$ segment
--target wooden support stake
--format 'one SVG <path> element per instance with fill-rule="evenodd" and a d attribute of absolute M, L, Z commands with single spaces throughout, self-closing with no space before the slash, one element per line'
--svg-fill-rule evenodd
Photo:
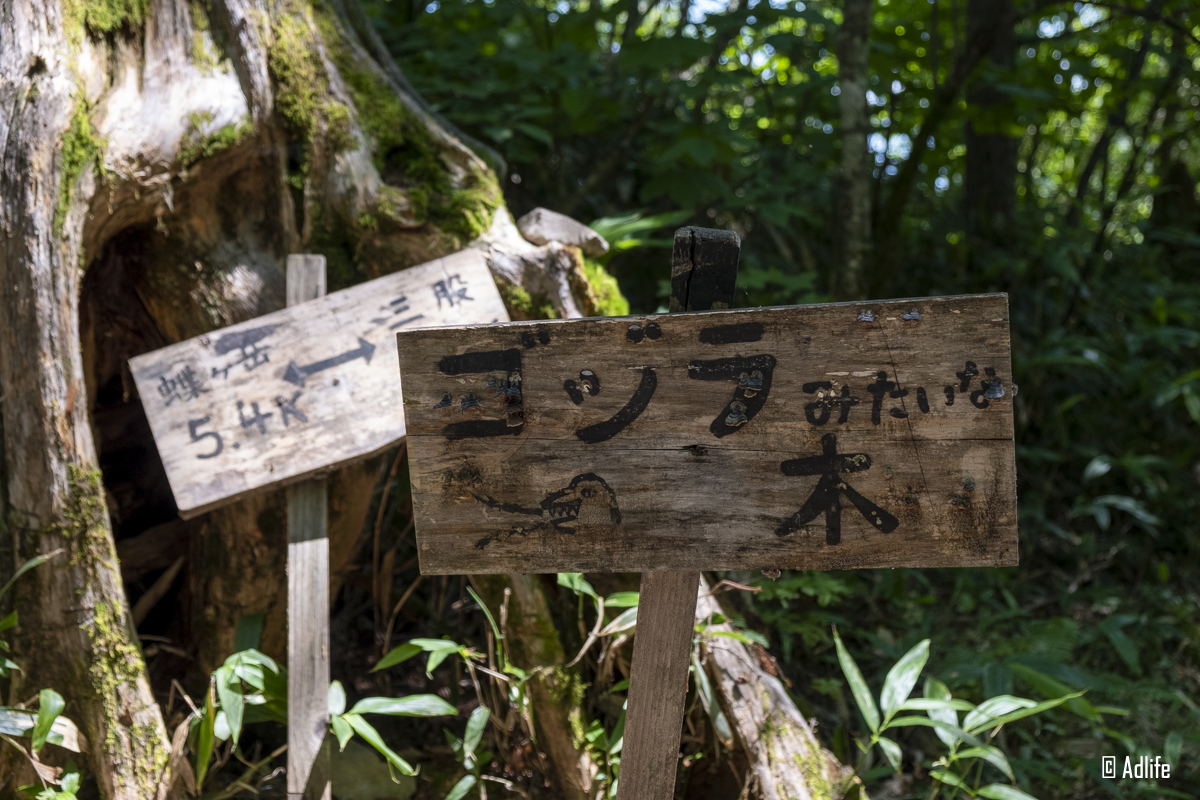
<path fill-rule="evenodd" d="M 289 670 L 287 784 L 288 800 L 330 800 L 330 749 L 325 742 L 328 722 L 327 695 L 330 677 L 329 632 L 329 551 L 327 535 L 327 487 L 325 478 L 305 480 L 288 488 L 288 666 Z M 323 296 L 326 292 L 326 257 L 317 255 L 290 255 L 287 261 L 287 305 L 291 306 Z"/>
<path fill-rule="evenodd" d="M 618 800 L 671 800 L 674 796 L 700 574 L 696 572 L 642 572 L 635 644 L 632 663 Z M 733 304 L 740 240 L 737 235 L 730 231 L 688 227 L 677 230 L 673 250 L 670 313 L 728 308 Z"/>

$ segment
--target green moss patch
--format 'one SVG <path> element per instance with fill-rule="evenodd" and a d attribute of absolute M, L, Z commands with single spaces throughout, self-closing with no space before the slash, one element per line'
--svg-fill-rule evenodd
<path fill-rule="evenodd" d="M 630 314 L 630 306 L 628 301 L 621 292 L 617 280 L 598 262 L 585 258 L 581 268 L 594 297 L 594 303 L 593 316 L 624 316 Z"/>
<path fill-rule="evenodd" d="M 61 178 L 52 229 L 56 235 L 61 235 L 67 214 L 73 201 L 77 182 L 86 167 L 91 164 L 99 169 L 105 144 L 103 139 L 98 137 L 90 121 L 89 105 L 80 96 L 76 102 L 69 125 L 63 135 L 60 156 L 62 160 Z"/>
<path fill-rule="evenodd" d="M 202 129 L 212 121 L 212 115 L 207 112 L 195 112 L 189 115 L 189 127 L 181 145 L 179 155 L 179 164 L 185 168 L 203 159 L 211 157 L 232 147 L 252 132 L 254 123 L 247 117 L 236 124 L 228 124 L 210 133 L 203 133 Z"/>

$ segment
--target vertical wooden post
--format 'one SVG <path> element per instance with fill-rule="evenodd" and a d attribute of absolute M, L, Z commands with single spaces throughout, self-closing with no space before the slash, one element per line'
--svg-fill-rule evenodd
<path fill-rule="evenodd" d="M 618 800 L 672 800 L 674 793 L 700 573 L 696 572 L 643 572 L 633 655 L 620 779 L 618 785 Z M 734 232 L 690 227 L 677 230 L 673 250 L 670 309 L 671 313 L 727 308 L 733 304 L 740 240 Z"/>
<path fill-rule="evenodd" d="M 330 753 L 325 736 L 328 723 L 327 694 L 330 678 L 329 634 L 329 552 L 327 534 L 327 487 L 325 478 L 305 480 L 288 488 L 288 667 L 289 671 L 287 783 L 288 800 L 330 800 Z M 323 296 L 326 292 L 326 265 L 324 255 L 289 255 L 287 262 L 287 305 L 291 306 Z"/>

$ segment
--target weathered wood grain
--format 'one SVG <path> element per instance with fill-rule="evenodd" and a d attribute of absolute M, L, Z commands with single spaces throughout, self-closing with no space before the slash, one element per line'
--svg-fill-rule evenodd
<path fill-rule="evenodd" d="M 673 797 L 679 756 L 679 747 L 686 694 L 699 575 L 694 569 L 684 572 L 650 572 L 643 574 L 640 589 L 638 626 L 632 662 L 621 775 L 618 787 L 618 800 L 660 800 Z M 642 612 L 653 608 L 652 615 Z"/>
<path fill-rule="evenodd" d="M 327 691 L 330 682 L 328 495 L 327 481 L 324 477 L 308 479 L 290 486 L 287 493 L 288 519 L 288 736 L 287 779 L 289 800 L 301 800 L 313 779 L 322 785 L 309 788 L 309 793 L 316 800 L 329 800 L 331 789 L 328 781 L 330 750 L 323 745 L 328 724 Z M 326 296 L 326 257 L 319 255 L 289 255 L 287 263 L 287 305 L 291 307 Z"/>
<path fill-rule="evenodd" d="M 649 572 L 642 575 L 639 609 L 639 631 L 634 647 L 622 768 L 625 779 L 618 784 L 618 800 L 668 800 L 674 793 L 687 682 L 687 668 L 692 648 L 693 617 L 696 606 L 695 594 L 702 577 L 694 569 L 686 572 Z M 728 308 L 733 302 L 741 240 L 731 231 L 687 227 L 675 231 L 670 302 L 670 313 Z"/>
<path fill-rule="evenodd" d="M 181 515 L 186 519 L 242 496 L 296 480 L 367 457 L 391 445 L 404 435 L 400 385 L 396 378 L 394 330 L 420 326 L 505 321 L 509 318 L 481 254 L 471 249 L 131 359 L 130 366 Z"/>
<path fill-rule="evenodd" d="M 1006 296 L 972 296 L 450 328 L 399 333 L 420 565 L 424 573 L 598 571 L 1004 565 L 1017 563 L 1011 374 Z M 517 371 L 521 378 L 518 394 L 497 398 L 487 382 L 505 381 Z M 763 387 L 752 397 L 737 384 L 741 372 L 763 371 Z M 729 380 L 705 380 L 732 358 L 751 359 L 731 369 Z M 799 514 L 810 500 L 833 514 Z M 747 423 L 726 423 L 741 402 Z M 524 407 L 519 414 L 505 414 L 515 399 Z"/>

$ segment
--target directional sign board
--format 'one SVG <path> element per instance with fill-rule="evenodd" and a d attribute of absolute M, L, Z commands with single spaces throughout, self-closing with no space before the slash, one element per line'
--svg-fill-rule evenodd
<path fill-rule="evenodd" d="M 427 574 L 458 573 L 1012 565 L 1018 558 L 1009 330 L 1006 295 L 958 297 L 400 331 L 398 335 L 420 567 Z"/>
<path fill-rule="evenodd" d="M 396 331 L 425 326 L 508 321 L 507 313 L 481 254 L 468 250 L 131 359 L 130 366 L 181 515 L 186 519 L 244 495 L 375 454 L 397 441 L 405 432 L 400 385 L 396 373 Z"/>

